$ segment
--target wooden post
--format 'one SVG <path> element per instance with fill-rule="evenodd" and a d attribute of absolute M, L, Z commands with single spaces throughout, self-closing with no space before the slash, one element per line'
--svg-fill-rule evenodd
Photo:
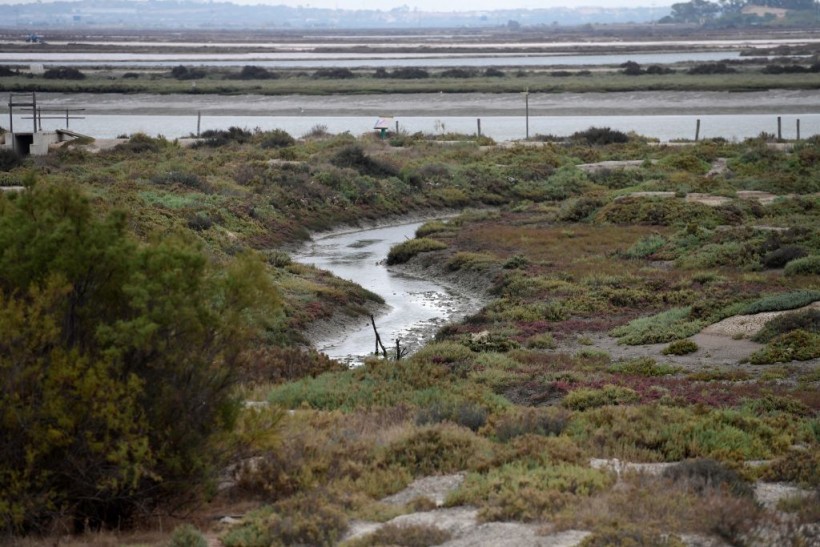
<path fill-rule="evenodd" d="M 481 120 L 479 117 L 477 120 L 477 135 L 480 140 L 481 137 Z"/>
<path fill-rule="evenodd" d="M 197 134 L 196 132 L 197 137 L 200 137 L 201 121 L 201 111 L 198 111 L 197 124 Z"/>
<path fill-rule="evenodd" d="M 797 119 L 796 122 L 796 140 L 799 141 L 800 139 L 800 119 Z"/>
<path fill-rule="evenodd" d="M 699 119 L 696 120 L 696 125 L 695 142 L 698 142 L 699 140 L 700 128 L 701 124 L 701 120 Z"/>
<path fill-rule="evenodd" d="M 66 129 L 70 128 L 69 127 L 69 109 L 66 109 Z"/>
<path fill-rule="evenodd" d="M 528 88 L 525 94 L 525 107 L 526 127 L 526 131 L 525 136 L 526 140 L 529 140 L 529 102 L 528 97 L 529 99 L 529 93 Z"/>
<path fill-rule="evenodd" d="M 782 140 L 782 120 L 780 116 L 778 116 L 777 119 L 777 137 L 778 141 Z"/>
<path fill-rule="evenodd" d="M 399 134 L 399 122 L 397 119 L 395 122 L 396 132 L 396 134 Z"/>

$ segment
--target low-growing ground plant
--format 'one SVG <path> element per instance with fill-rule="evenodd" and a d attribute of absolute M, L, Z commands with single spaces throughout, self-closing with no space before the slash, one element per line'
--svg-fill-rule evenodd
<path fill-rule="evenodd" d="M 639 396 L 633 389 L 611 385 L 607 385 L 600 389 L 595 389 L 581 388 L 570 392 L 562 401 L 562 405 L 567 408 L 581 411 L 593 408 L 612 405 L 621 405 L 634 403 L 640 400 Z"/>
<path fill-rule="evenodd" d="M 626 325 L 612 330 L 610 334 L 618 339 L 619 343 L 629 345 L 651 344 L 669 342 L 679 339 L 683 336 L 690 336 L 699 332 L 706 326 L 706 322 L 697 319 L 693 320 L 690 315 L 692 308 L 686 307 L 682 308 L 674 308 L 650 317 L 639 318 Z"/>
<path fill-rule="evenodd" d="M 608 547 L 613 546 L 654 547 L 682 547 L 686 545 L 678 536 L 647 529 L 639 526 L 615 526 L 605 530 L 598 531 L 587 537 L 580 543 L 578 547 Z"/>
<path fill-rule="evenodd" d="M 678 340 L 671 343 L 661 351 L 665 355 L 687 355 L 696 352 L 699 348 L 695 341 L 687 339 L 682 340 Z"/>
<path fill-rule="evenodd" d="M 681 368 L 666 364 L 660 364 L 650 357 L 641 357 L 633 359 L 619 362 L 612 365 L 609 370 L 616 373 L 642 376 L 653 377 L 662 376 L 674 374 L 680 371 Z"/>
<path fill-rule="evenodd" d="M 390 265 L 405 263 L 418 254 L 421 253 L 441 250 L 447 248 L 446 244 L 437 240 L 426 238 L 420 238 L 407 241 L 391 248 L 388 254 L 387 260 L 387 264 Z"/>
<path fill-rule="evenodd" d="M 556 436 L 561 434 L 567 426 L 571 414 L 563 409 L 556 407 L 550 407 L 541 409 L 527 409 L 512 411 L 496 419 L 493 424 L 496 438 L 502 442 L 506 442 L 516 437 L 524 435 L 533 435 Z"/>
<path fill-rule="evenodd" d="M 208 547 L 208 542 L 199 530 L 190 524 L 184 524 L 175 528 L 168 543 L 168 547 Z"/>
<path fill-rule="evenodd" d="M 753 364 L 759 365 L 795 361 L 806 361 L 820 357 L 820 334 L 797 329 L 775 337 L 762 349 L 754 353 L 749 357 L 749 361 Z"/>
<path fill-rule="evenodd" d="M 381 460 L 387 466 L 397 466 L 407 469 L 415 476 L 452 473 L 481 465 L 482 455 L 487 458 L 489 446 L 485 440 L 476 436 L 467 429 L 443 424 L 434 426 L 425 426 L 411 432 L 408 436 L 393 443 L 386 448 Z"/>
<path fill-rule="evenodd" d="M 776 337 L 783 334 L 797 330 L 802 330 L 807 332 L 816 334 L 820 333 L 820 310 L 812 308 L 802 312 L 783 314 L 774 318 L 767 322 L 764 326 L 752 339 L 756 342 L 763 343 L 767 343 L 771 341 Z"/>
<path fill-rule="evenodd" d="M 519 462 L 504 465 L 484 473 L 469 473 L 461 487 L 444 502 L 449 506 L 470 504 L 480 507 L 479 516 L 483 521 L 504 520 L 533 521 L 547 519 L 581 497 L 589 496 L 610 488 L 614 482 L 614 476 L 607 472 L 569 464 L 560 464 L 552 466 L 533 466 Z"/>
<path fill-rule="evenodd" d="M 820 255 L 814 255 L 792 260 L 785 265 L 784 274 L 787 276 L 812 275 L 816 275 L 820 274 Z"/>

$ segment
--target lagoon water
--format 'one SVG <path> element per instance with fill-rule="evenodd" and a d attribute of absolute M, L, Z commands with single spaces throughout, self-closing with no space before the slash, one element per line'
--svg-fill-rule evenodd
<path fill-rule="evenodd" d="M 740 140 L 757 136 L 762 132 L 777 133 L 777 113 L 765 114 L 731 115 L 591 116 L 531 116 L 529 120 L 529 135 L 544 134 L 566 136 L 593 126 L 629 131 L 665 142 L 677 139 L 694 139 L 697 118 L 701 120 L 700 138 L 722 137 L 731 140 Z M 109 138 L 141 132 L 152 136 L 161 135 L 171 139 L 187 137 L 197 132 L 197 115 L 88 115 L 83 119 L 70 122 L 70 129 L 98 138 Z M 317 125 L 322 125 L 331 133 L 350 132 L 353 136 L 371 132 L 376 116 L 327 117 L 323 116 L 218 116 L 210 115 L 201 117 L 200 130 L 225 129 L 232 126 L 263 130 L 282 129 L 297 137 L 304 135 Z M 401 130 L 411 133 L 418 132 L 428 133 L 447 132 L 475 134 L 477 130 L 477 118 L 462 116 L 403 116 L 396 119 Z M 525 139 L 526 123 L 524 115 L 514 116 L 490 116 L 481 118 L 481 133 L 500 142 Z M 783 138 L 795 138 L 798 118 L 801 125 L 801 138 L 820 133 L 820 114 L 782 115 Z M 15 116 L 14 127 L 18 130 L 31 131 L 32 121 Z M 55 128 L 65 127 L 64 121 L 43 120 L 43 128 Z"/>
<path fill-rule="evenodd" d="M 389 54 L 370 53 L 366 54 L 346 53 L 323 54 L 307 53 L 271 53 L 267 52 L 237 53 L 56 53 L 47 52 L 0 53 L 0 64 L 15 65 L 26 65 L 33 62 L 49 65 L 129 68 L 168 67 L 183 64 L 190 66 L 235 67 L 249 64 L 269 68 L 321 68 L 328 67 L 361 68 L 429 67 L 434 68 L 457 67 L 570 67 L 607 65 L 614 66 L 630 61 L 642 64 L 669 64 L 683 62 L 712 62 L 740 58 L 740 50 L 707 52 L 697 51 L 666 53 L 637 53 L 544 55 L 540 54 L 503 53 L 487 55 L 473 53 Z"/>
<path fill-rule="evenodd" d="M 70 128 L 96 138 L 109 138 L 141 132 L 174 139 L 196 134 L 197 112 L 201 112 L 201 131 L 237 127 L 284 130 L 299 138 L 317 125 L 324 125 L 332 133 L 350 132 L 355 135 L 371 132 L 377 116 L 394 116 L 402 131 L 430 133 L 440 132 L 475 133 L 480 117 L 482 133 L 499 141 L 524 139 L 526 133 L 525 102 L 522 93 L 437 93 L 310 96 L 302 95 L 267 96 L 259 95 L 223 96 L 210 94 L 166 95 L 135 94 L 37 93 L 38 104 L 50 109 L 85 109 L 75 114 L 85 118 L 70 121 Z M 783 137 L 794 138 L 796 131 L 796 120 L 800 119 L 802 137 L 820 133 L 820 90 L 771 90 L 756 92 L 689 92 L 531 93 L 528 98 L 530 136 L 540 133 L 563 136 L 595 126 L 634 132 L 664 141 L 694 137 L 696 120 L 701 118 L 701 137 L 740 139 L 777 131 L 777 116 L 782 117 Z M 15 128 L 29 131 L 33 123 L 16 114 L 13 124 Z M 64 119 L 43 119 L 44 130 L 65 127 Z M 0 125 L 8 127 L 8 108 L 0 103 Z"/>

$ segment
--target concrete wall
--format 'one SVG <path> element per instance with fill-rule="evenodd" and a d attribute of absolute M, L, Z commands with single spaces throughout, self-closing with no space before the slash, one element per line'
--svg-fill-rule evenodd
<path fill-rule="evenodd" d="M 30 148 L 30 154 L 36 156 L 43 156 L 48 154 L 49 149 L 49 145 L 59 143 L 61 140 L 57 132 L 39 132 L 34 134 L 34 141 Z"/>

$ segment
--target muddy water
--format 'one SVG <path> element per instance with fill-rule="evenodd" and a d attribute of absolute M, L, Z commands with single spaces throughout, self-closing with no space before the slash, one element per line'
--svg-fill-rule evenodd
<path fill-rule="evenodd" d="M 382 296 L 389 308 L 375 319 L 382 341 L 387 348 L 395 350 L 396 339 L 400 340 L 402 346 L 415 350 L 431 337 L 440 326 L 479 306 L 467 297 L 459 295 L 436 283 L 408 276 L 387 268 L 384 261 L 391 246 L 413 237 L 421 222 L 359 231 L 316 238 L 293 256 L 295 261 L 313 265 L 331 272 L 337 276 L 354 282 Z M 375 336 L 368 317 L 351 320 L 350 325 L 342 332 L 329 332 L 323 337 L 313 341 L 316 348 L 333 358 L 352 363 L 361 363 L 366 356 L 375 350 Z"/>

